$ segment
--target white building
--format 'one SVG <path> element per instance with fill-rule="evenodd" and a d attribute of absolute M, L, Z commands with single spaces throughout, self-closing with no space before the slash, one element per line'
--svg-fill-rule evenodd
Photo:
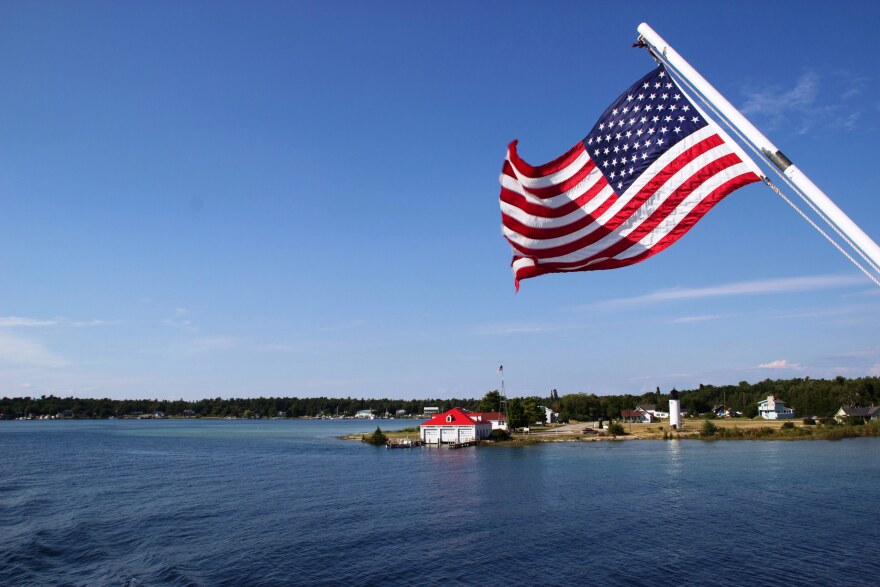
<path fill-rule="evenodd" d="M 553 423 L 557 423 L 559 414 L 550 408 L 545 406 L 539 406 L 540 410 L 544 411 L 545 415 L 544 422 L 547 424 Z"/>
<path fill-rule="evenodd" d="M 445 412 L 437 415 L 420 425 L 420 438 L 424 444 L 440 444 L 470 442 L 488 437 L 492 429 L 490 422 L 485 420 L 473 418 L 468 412 L 459 408 L 453 408 Z"/>
<path fill-rule="evenodd" d="M 489 412 L 475 413 L 467 412 L 468 416 L 478 421 L 488 421 L 491 425 L 493 430 L 497 429 L 508 430 L 507 420 L 504 414 L 500 412 Z"/>
<path fill-rule="evenodd" d="M 358 410 L 354 416 L 355 418 L 366 419 L 375 419 L 375 416 L 372 410 Z"/>
<path fill-rule="evenodd" d="M 839 411 L 835 414 L 835 419 L 839 422 L 843 423 L 850 419 L 859 418 L 866 422 L 880 420 L 880 407 L 871 406 L 871 407 L 854 407 L 841 407 Z"/>
<path fill-rule="evenodd" d="M 775 399 L 773 395 L 769 395 L 766 400 L 760 401 L 758 405 L 758 411 L 761 417 L 767 420 L 790 419 L 794 418 L 794 412 L 793 408 L 787 408 L 781 400 Z"/>

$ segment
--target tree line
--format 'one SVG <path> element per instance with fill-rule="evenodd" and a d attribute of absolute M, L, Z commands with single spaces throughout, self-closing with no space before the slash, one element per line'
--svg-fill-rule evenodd
<path fill-rule="evenodd" d="M 270 397 L 187 400 L 132 400 L 64 398 L 54 396 L 3 398 L 0 402 L 0 419 L 64 415 L 77 418 L 120 418 L 160 412 L 170 417 L 236 417 L 286 418 L 352 416 L 359 410 L 372 410 L 377 416 L 396 415 L 400 412 L 416 416 L 424 413 L 426 407 L 437 407 L 442 412 L 455 406 L 472 411 L 505 411 L 499 390 L 491 390 L 481 399 L 447 399 L 405 400 L 387 399 Z M 756 417 L 758 402 L 772 395 L 794 409 L 797 416 L 831 416 L 842 406 L 880 404 L 880 377 L 854 378 L 837 377 L 831 380 L 804 378 L 781 380 L 766 380 L 752 384 L 744 381 L 736 385 L 702 385 L 694 389 L 680 391 L 682 409 L 694 415 L 704 414 L 721 405 L 740 411 L 746 417 Z M 668 411 L 668 392 L 658 390 L 642 394 L 603 395 L 576 393 L 559 396 L 554 389 L 548 395 L 508 399 L 506 407 L 511 426 L 518 427 L 543 420 L 542 406 L 550 407 L 564 420 L 618 419 L 622 410 L 634 409 L 638 405 L 655 404 L 658 410 Z"/>

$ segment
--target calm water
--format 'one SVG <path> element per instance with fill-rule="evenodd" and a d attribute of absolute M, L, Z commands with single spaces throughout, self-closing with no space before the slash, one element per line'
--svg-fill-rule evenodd
<path fill-rule="evenodd" d="M 373 429 L 377 422 L 237 421 L 65 421 L 0 422 L 0 585 L 415 585 L 419 584 L 546 585 L 878 585 L 877 555 L 880 550 L 880 439 L 858 439 L 835 442 L 678 442 L 642 441 L 543 445 L 519 448 L 389 450 L 335 439 L 336 434 Z M 399 422 L 380 423 L 384 428 L 403 425 Z"/>

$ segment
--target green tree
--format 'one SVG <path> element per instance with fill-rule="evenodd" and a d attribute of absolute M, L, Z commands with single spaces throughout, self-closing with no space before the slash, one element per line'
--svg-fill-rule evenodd
<path fill-rule="evenodd" d="M 526 426 L 528 422 L 523 407 L 523 401 L 519 398 L 513 398 L 508 401 L 508 422 L 510 428 L 520 428 Z"/>
<path fill-rule="evenodd" d="M 544 410 L 539 409 L 539 398 L 533 397 L 527 397 L 522 400 L 523 411 L 526 422 L 526 425 L 532 425 L 538 423 L 543 424 L 545 421 L 545 414 Z"/>
<path fill-rule="evenodd" d="M 496 389 L 485 394 L 478 407 L 478 411 L 483 412 L 501 412 L 501 402 L 502 400 L 500 392 Z"/>

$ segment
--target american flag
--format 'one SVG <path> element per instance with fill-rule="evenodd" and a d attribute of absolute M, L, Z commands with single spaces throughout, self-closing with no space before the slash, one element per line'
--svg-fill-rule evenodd
<path fill-rule="evenodd" d="M 510 145 L 500 178 L 503 233 L 513 249 L 512 268 L 518 290 L 520 280 L 548 273 L 609 269 L 635 264 L 661 251 L 683 236 L 710 208 L 736 189 L 760 180 L 761 172 L 754 162 L 690 101 L 661 65 L 629 88 L 604 113 L 585 139 L 559 158 L 535 168 L 518 157 L 515 140 Z"/>

